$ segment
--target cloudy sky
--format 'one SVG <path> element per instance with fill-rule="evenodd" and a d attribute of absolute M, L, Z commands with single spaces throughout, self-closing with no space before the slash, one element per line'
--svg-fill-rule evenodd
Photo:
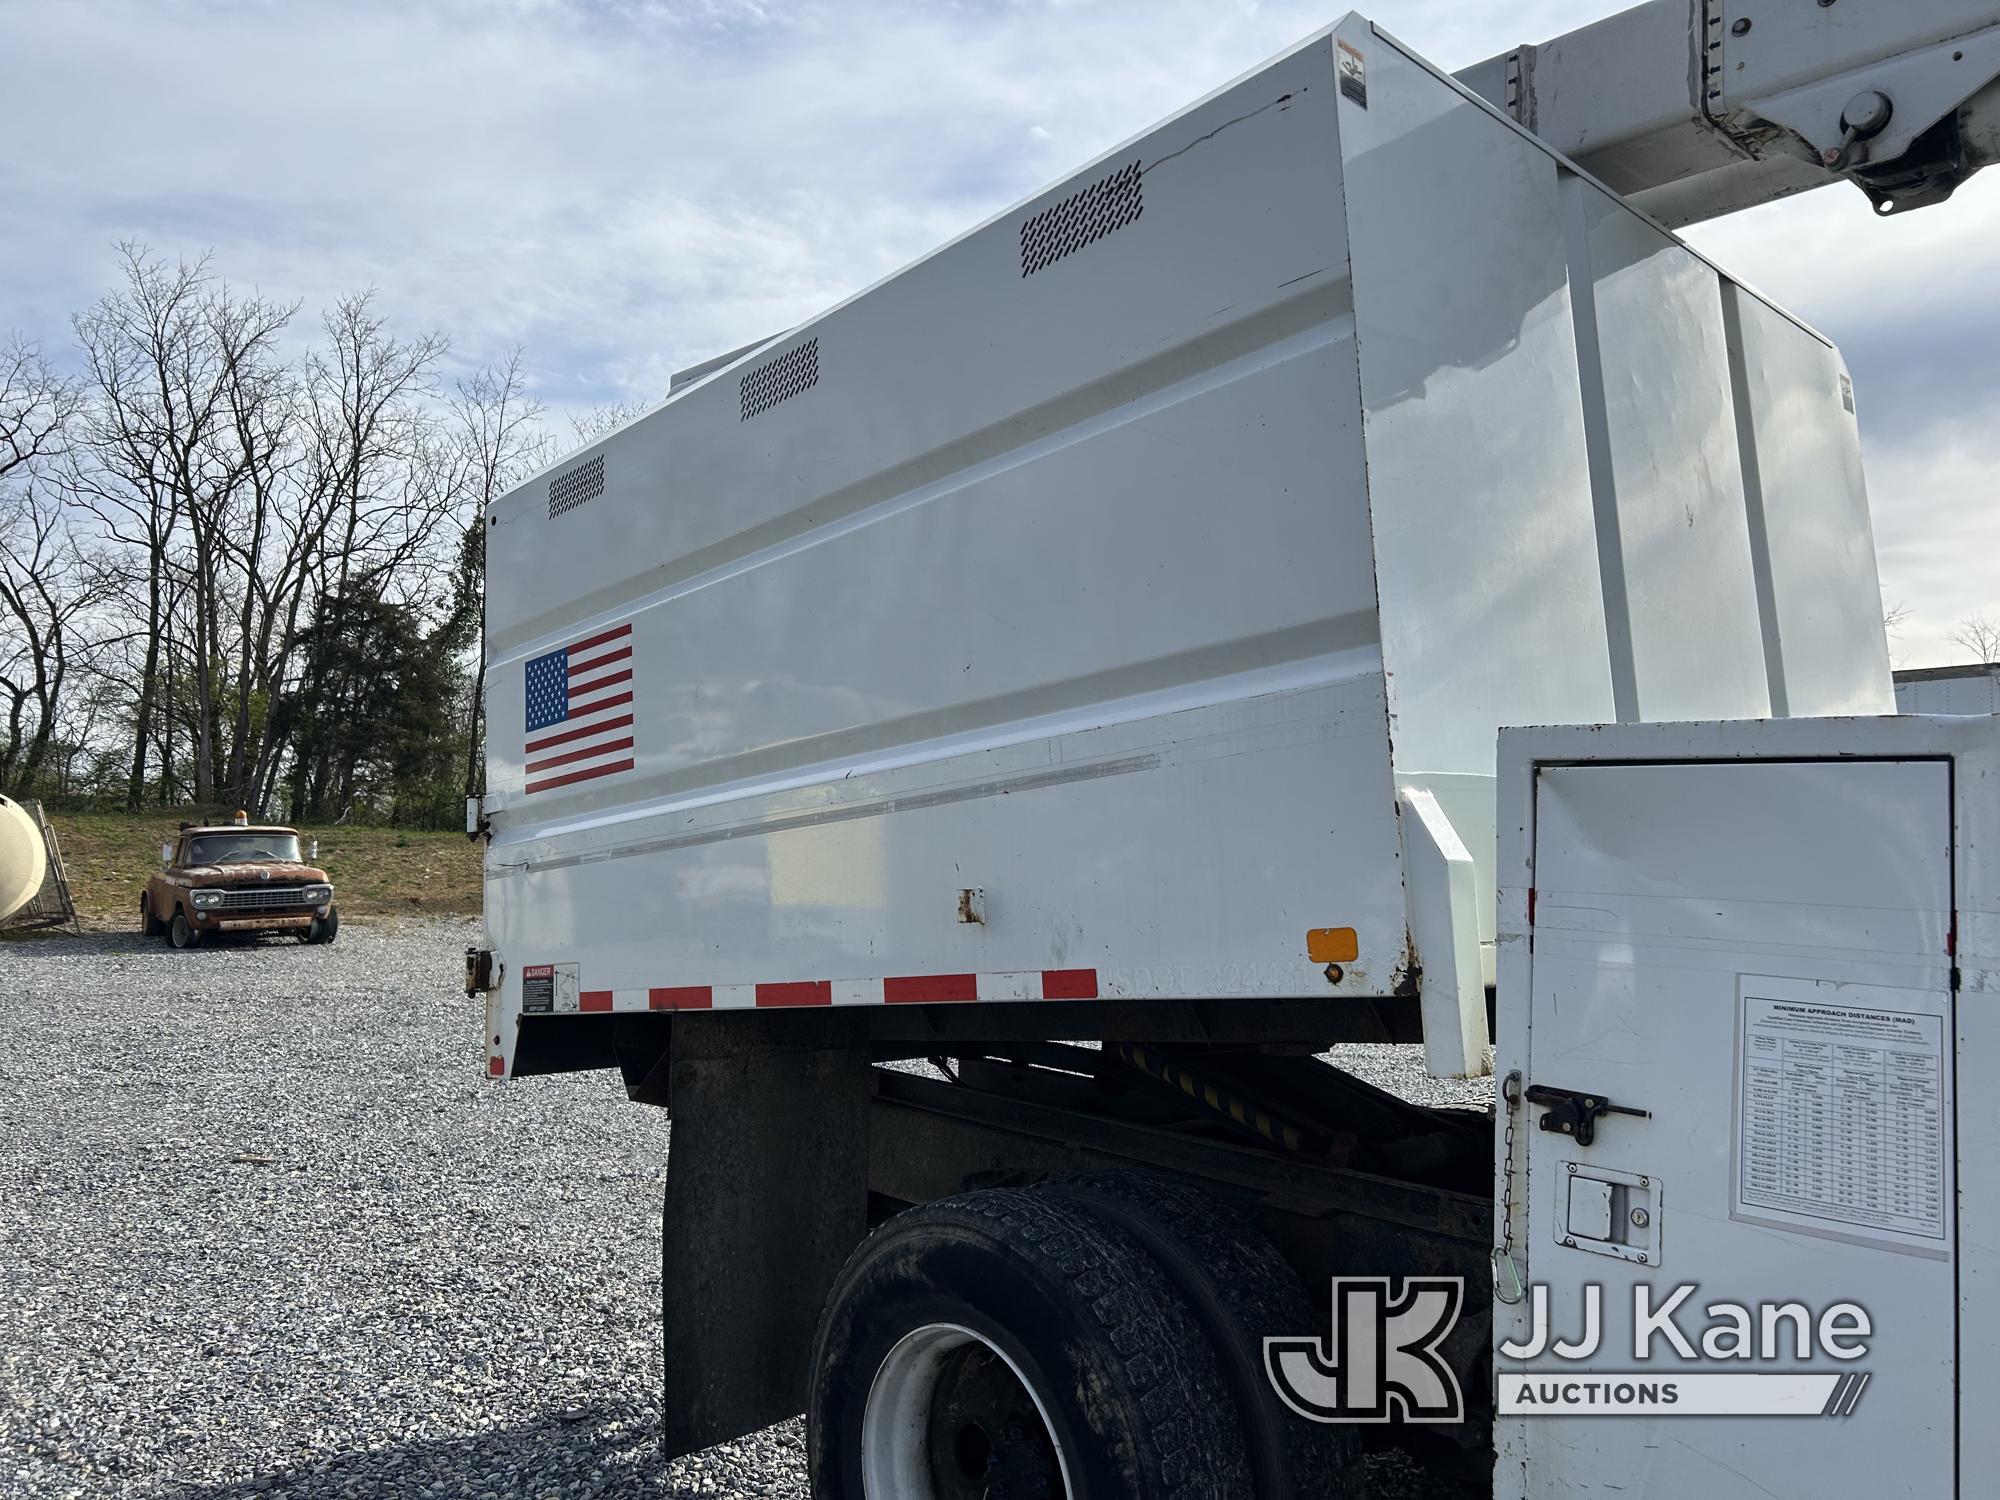
<path fill-rule="evenodd" d="M 109 285 L 114 240 L 137 235 L 168 255 L 212 251 L 226 277 L 317 308 L 343 290 L 373 285 L 398 326 L 443 328 L 468 366 L 523 344 L 538 394 L 557 409 L 657 398 L 673 370 L 799 321 L 1037 188 L 1334 18 L 1339 5 L 1279 0 L 26 0 L 0 7 L 0 331 L 18 327 L 61 353 L 69 314 Z M 1904 666 L 1965 659 L 1947 636 L 1964 616 L 2000 609 L 2000 170 L 1977 179 L 1946 207 L 1878 223 L 1857 191 L 1840 186 L 1693 231 L 1699 246 L 1842 344 L 1859 389 L 1886 596 L 1913 611 L 1891 647 Z M 1618 10 L 1617 0 L 1378 0 L 1374 18 L 1450 69 Z"/>

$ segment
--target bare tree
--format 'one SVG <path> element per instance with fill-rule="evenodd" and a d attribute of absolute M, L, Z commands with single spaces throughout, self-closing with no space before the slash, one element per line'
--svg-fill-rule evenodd
<path fill-rule="evenodd" d="M 461 459 L 467 512 L 448 636 L 470 635 L 476 643 L 476 663 L 470 682 L 464 792 L 469 799 L 483 791 L 483 725 L 485 533 L 491 506 L 508 487 L 552 458 L 554 443 L 539 425 L 545 409 L 525 395 L 522 350 L 516 347 L 505 360 L 486 367 L 459 383 L 451 404 L 457 449 Z"/>
<path fill-rule="evenodd" d="M 598 405 L 584 412 L 570 414 L 568 422 L 577 444 L 586 445 L 637 418 L 646 408 L 636 403 L 609 402 Z"/>
<path fill-rule="evenodd" d="M 60 454 L 79 401 L 77 389 L 50 366 L 35 345 L 14 334 L 0 349 L 0 624 L 0 707 L 5 713 L 4 730 L 0 730 L 0 786 L 27 782 L 39 772 L 54 734 L 69 668 L 70 623 L 87 602 L 80 584 L 81 559 L 70 540 L 58 506 L 36 488 L 32 476 Z"/>
<path fill-rule="evenodd" d="M 325 342 L 306 357 L 303 382 L 306 405 L 306 508 L 324 518 L 311 560 L 311 607 L 339 612 L 355 597 L 413 602 L 434 593 L 441 562 L 434 549 L 439 527 L 458 507 L 457 488 L 434 404 L 436 367 L 450 347 L 442 334 L 428 333 L 407 341 L 390 334 L 368 291 L 343 298 L 324 317 Z M 321 806 L 344 801 L 332 747 L 323 741 L 311 747 L 294 746 L 294 799 Z M 295 674 L 313 674 L 325 666 L 308 655 L 296 664 Z M 276 765 L 266 764 L 267 786 L 275 787 Z M 312 622 L 295 620 L 302 633 Z"/>
<path fill-rule="evenodd" d="M 1985 663 L 2000 661 L 2000 624 L 1983 615 L 1971 615 L 1962 620 L 1948 636 L 1949 640 L 1971 653 L 1976 662 Z"/>
<path fill-rule="evenodd" d="M 48 490 L 29 484 L 0 497 L 0 620 L 7 628 L 0 632 L 0 708 L 6 719 L 0 730 L 0 786 L 28 786 L 41 773 L 55 738 L 77 656 L 88 647 L 82 627 L 88 613 L 103 595 L 102 575 L 68 529 L 62 507 Z"/>
<path fill-rule="evenodd" d="M 1904 664 L 1904 658 L 1895 648 L 1896 639 L 1913 614 L 1912 608 L 1902 601 L 1891 603 L 1884 598 L 1882 603 L 1885 640 L 1889 645 L 1889 659 L 1892 668 L 1900 669 Z"/>
<path fill-rule="evenodd" d="M 126 805 L 135 812 L 145 799 L 149 750 L 162 707 L 160 693 L 174 560 L 171 549 L 200 493 L 211 482 L 209 441 L 224 412 L 225 372 L 209 314 L 214 282 L 206 259 L 167 266 L 137 241 L 119 245 L 124 285 L 73 321 L 86 360 L 91 400 L 80 430 L 82 451 L 68 472 L 68 489 L 114 540 L 137 555 L 143 578 L 143 658 L 138 674 Z M 165 800 L 171 778 L 171 765 L 162 762 L 161 800 Z"/>
<path fill-rule="evenodd" d="M 435 818 L 463 779 L 477 788 L 482 702 L 463 680 L 481 644 L 485 516 L 501 492 L 552 455 L 518 352 L 438 391 L 443 335 L 394 331 L 368 292 L 343 298 L 323 316 L 322 336 L 297 355 L 285 346 L 297 307 L 230 290 L 205 258 L 170 262 L 136 241 L 119 246 L 120 278 L 112 291 L 74 319 L 84 377 L 67 386 L 19 339 L 0 353 L 0 499 L 8 508 L 9 599 L 0 603 L 0 714 L 13 707 L 7 755 L 102 794 L 114 762 L 128 806 L 184 799 L 265 809 L 287 785 L 294 809 L 417 808 Z M 35 475 L 33 491 L 4 483 L 8 468 Z M 631 414 L 618 407 L 597 414 L 603 427 Z M 32 632 L 12 628 L 24 610 L 35 616 Z"/>
<path fill-rule="evenodd" d="M 436 367 L 450 348 L 444 335 L 432 332 L 407 341 L 391 335 L 374 309 L 372 291 L 343 298 L 325 317 L 325 345 L 307 356 L 306 383 L 311 408 L 314 483 L 324 488 L 332 503 L 323 582 L 329 593 L 345 594 L 352 584 L 396 578 L 406 566 L 423 561 L 437 525 L 452 506 L 452 498 L 429 483 L 422 461 L 434 434 L 435 414 L 426 404 L 434 392 Z"/>
<path fill-rule="evenodd" d="M 222 699 L 231 688 L 237 707 L 229 758 L 232 800 L 240 800 L 242 744 L 248 733 L 249 674 L 243 654 L 255 633 L 258 577 L 277 484 L 284 470 L 287 435 L 284 376 L 275 359 L 275 342 L 295 310 L 256 299 L 240 300 L 218 287 L 204 310 L 220 377 L 217 419 L 206 436 L 203 481 L 187 495 L 189 550 L 187 573 L 193 629 L 188 673 L 194 689 L 192 748 L 196 802 L 213 803 L 221 789 Z M 232 682 L 227 675 L 232 643 L 239 668 Z"/>
<path fill-rule="evenodd" d="M 81 397 L 76 387 L 46 363 L 38 347 L 16 335 L 0 346 L 0 478 L 53 456 L 61 446 L 67 426 L 75 414 Z"/>

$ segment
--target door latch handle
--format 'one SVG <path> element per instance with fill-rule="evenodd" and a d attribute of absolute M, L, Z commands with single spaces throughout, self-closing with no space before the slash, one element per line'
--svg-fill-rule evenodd
<path fill-rule="evenodd" d="M 1522 1096 L 1527 1103 L 1548 1106 L 1539 1121 L 1539 1128 L 1544 1132 L 1564 1134 L 1586 1148 L 1594 1142 L 1596 1120 L 1605 1115 L 1614 1114 L 1650 1119 L 1650 1111 L 1614 1104 L 1600 1095 L 1543 1085 L 1529 1085 Z"/>

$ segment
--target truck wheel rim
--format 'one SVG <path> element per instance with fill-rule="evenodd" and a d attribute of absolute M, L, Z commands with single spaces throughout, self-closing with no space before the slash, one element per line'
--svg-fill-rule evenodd
<path fill-rule="evenodd" d="M 929 1324 L 907 1334 L 887 1353 L 871 1385 L 863 1412 L 860 1453 L 865 1500 L 950 1500 L 987 1495 L 997 1470 L 1042 1474 L 1057 1487 L 1047 1491 L 1051 1500 L 1062 1500 L 1071 1493 L 1066 1459 L 1042 1398 L 1008 1354 L 982 1335 L 957 1324 Z"/>

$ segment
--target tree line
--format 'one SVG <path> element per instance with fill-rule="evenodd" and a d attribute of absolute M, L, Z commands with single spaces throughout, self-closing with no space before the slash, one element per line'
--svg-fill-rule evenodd
<path fill-rule="evenodd" d="M 16 337 L 0 346 L 0 788 L 76 806 L 236 808 L 300 823 L 383 822 L 416 827 L 453 827 L 483 768 L 480 675 L 484 508 L 561 447 L 526 388 L 521 354 L 448 378 L 449 341 L 440 333 L 392 330 L 369 291 L 341 297 L 311 325 L 299 306 L 232 288 L 206 259 L 169 262 L 136 241 L 119 246 L 117 285 L 73 320 L 69 358 Z M 609 406 L 570 423 L 580 441 L 631 414 Z"/>

